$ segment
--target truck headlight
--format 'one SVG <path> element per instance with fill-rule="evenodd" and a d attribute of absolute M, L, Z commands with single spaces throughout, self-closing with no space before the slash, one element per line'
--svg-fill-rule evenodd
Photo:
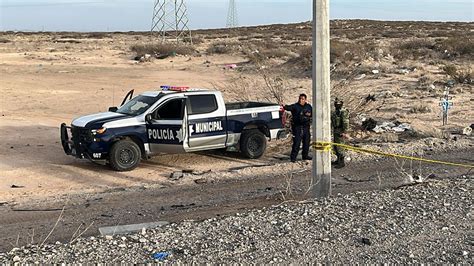
<path fill-rule="evenodd" d="M 106 132 L 107 128 L 103 127 L 95 130 L 91 130 L 91 131 L 93 135 L 102 134 Z"/>

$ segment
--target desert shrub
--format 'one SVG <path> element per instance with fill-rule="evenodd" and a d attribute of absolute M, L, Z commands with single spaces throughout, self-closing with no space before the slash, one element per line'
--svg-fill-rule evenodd
<path fill-rule="evenodd" d="M 290 84 L 288 80 L 281 76 L 276 76 L 262 71 L 262 75 L 265 83 L 265 94 L 266 96 L 265 100 L 269 102 L 283 103 L 286 94 L 294 88 Z"/>
<path fill-rule="evenodd" d="M 353 57 L 350 51 L 354 49 L 352 43 L 343 42 L 335 40 L 332 40 L 330 49 L 331 63 L 335 63 L 336 61 L 341 62 L 347 61 L 345 59 L 351 60 L 354 58 Z"/>
<path fill-rule="evenodd" d="M 81 33 L 72 32 L 70 33 L 61 34 L 60 38 L 63 39 L 79 39 L 83 38 L 83 34 Z"/>
<path fill-rule="evenodd" d="M 269 38 L 263 40 L 254 40 L 244 46 L 248 49 L 247 50 L 253 53 L 259 53 L 258 57 L 262 57 L 262 59 L 277 58 L 281 58 L 288 57 L 292 51 L 286 46 L 280 42 L 276 42 Z"/>
<path fill-rule="evenodd" d="M 413 39 L 399 44 L 398 48 L 404 50 L 413 50 L 428 49 L 432 49 L 434 48 L 434 44 L 430 41 L 425 39 Z"/>
<path fill-rule="evenodd" d="M 0 43 L 9 43 L 12 42 L 8 39 L 4 38 L 0 38 Z"/>
<path fill-rule="evenodd" d="M 290 59 L 288 62 L 299 66 L 306 69 L 311 69 L 312 65 L 312 46 L 310 45 L 305 45 L 307 46 L 303 46 L 296 52 L 300 55 L 296 58 Z"/>
<path fill-rule="evenodd" d="M 424 75 L 422 75 L 418 80 L 418 85 L 421 87 L 426 87 L 432 84 L 433 84 L 433 83 L 430 78 Z"/>
<path fill-rule="evenodd" d="M 420 104 L 419 105 L 413 106 L 409 111 L 409 113 L 415 114 L 420 113 L 430 113 L 432 111 L 430 107 L 426 105 Z"/>
<path fill-rule="evenodd" d="M 457 82 L 463 84 L 474 84 L 474 76 L 471 68 L 463 69 L 459 69 L 454 65 L 446 65 L 443 67 L 443 71 L 449 76 Z"/>
<path fill-rule="evenodd" d="M 457 37 L 451 37 L 447 39 L 439 41 L 436 45 L 437 50 L 443 53 L 448 57 L 452 58 L 464 56 L 469 56 L 469 58 L 474 57 L 474 41 L 472 38 L 459 36 Z"/>
<path fill-rule="evenodd" d="M 457 73 L 457 67 L 454 65 L 446 65 L 443 67 L 443 71 L 449 76 L 455 76 Z"/>
<path fill-rule="evenodd" d="M 281 58 L 288 57 L 291 53 L 292 52 L 288 49 L 283 47 L 279 48 L 269 49 L 264 49 L 261 51 L 259 52 L 264 56 L 268 58 Z"/>
<path fill-rule="evenodd" d="M 284 75 L 278 75 L 264 70 L 260 70 L 254 75 L 250 75 L 233 77 L 224 83 L 214 84 L 215 87 L 229 95 L 235 100 L 244 101 L 264 101 L 278 103 L 284 102 L 285 95 L 286 95 L 296 88 L 288 81 Z"/>
<path fill-rule="evenodd" d="M 174 52 L 178 54 L 184 55 L 188 55 L 194 53 L 194 47 L 187 45 L 180 45 L 168 43 L 162 43 L 158 44 L 135 44 L 130 47 L 131 51 L 135 52 L 138 58 L 147 54 L 153 55 L 158 54 L 170 54 Z"/>
<path fill-rule="evenodd" d="M 344 105 L 350 112 L 350 121 L 352 125 L 357 121 L 356 117 L 361 114 L 370 114 L 379 110 L 384 106 L 386 99 L 376 99 L 373 94 L 373 88 L 368 87 L 360 90 L 359 93 L 350 93 L 353 89 L 352 83 L 353 81 L 354 73 L 352 72 L 348 74 L 346 79 L 339 81 L 331 80 L 331 97 L 342 99 L 344 101 Z"/>
<path fill-rule="evenodd" d="M 210 54 L 231 54 L 239 50 L 239 45 L 238 43 L 230 42 L 213 42 L 207 49 L 207 53 Z"/>
<path fill-rule="evenodd" d="M 204 39 L 201 37 L 192 37 L 192 44 L 194 45 L 198 45 L 204 43 Z M 189 43 L 191 42 L 187 40 L 189 39 L 185 39 L 186 44 L 187 43 Z"/>
<path fill-rule="evenodd" d="M 331 63 L 341 63 L 348 64 L 354 61 L 361 61 L 366 59 L 370 57 L 377 57 L 376 49 L 377 47 L 375 43 L 368 41 L 349 42 L 345 42 L 337 40 L 331 40 L 330 54 L 331 58 Z"/>
<path fill-rule="evenodd" d="M 425 39 L 412 39 L 412 40 L 401 42 L 395 42 L 392 48 L 392 53 L 396 58 L 403 59 L 416 59 L 420 58 L 433 56 L 435 46 L 433 42 Z"/>
<path fill-rule="evenodd" d="M 308 46 L 302 46 L 304 47 L 300 48 L 299 52 L 299 56 L 303 58 L 311 59 L 312 57 L 312 46 L 310 45 L 306 45 Z"/>
<path fill-rule="evenodd" d="M 87 38 L 97 39 L 101 39 L 110 37 L 108 33 L 102 32 L 92 32 L 87 35 Z"/>
<path fill-rule="evenodd" d="M 266 62 L 267 58 L 264 54 L 258 51 L 247 51 L 246 50 L 245 55 L 248 59 L 248 63 L 254 64 L 258 66 L 261 65 L 262 65 Z"/>

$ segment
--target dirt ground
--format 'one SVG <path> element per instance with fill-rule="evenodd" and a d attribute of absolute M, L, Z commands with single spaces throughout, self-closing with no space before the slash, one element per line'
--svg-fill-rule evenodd
<path fill-rule="evenodd" d="M 241 88 L 228 85 L 238 83 L 245 79 L 263 83 L 259 69 L 268 69 L 268 74 L 285 75 L 288 88 L 284 91 L 283 100 L 291 104 L 300 92 L 310 93 L 310 78 L 304 75 L 304 66 L 299 71 L 286 63 L 299 58 L 296 49 L 285 54 L 283 58 L 268 56 L 264 64 L 253 64 L 249 54 L 236 52 L 222 53 L 210 53 L 207 47 L 219 42 L 240 42 L 240 48 L 247 46 L 244 41 L 263 40 L 258 35 L 262 30 L 258 28 L 244 28 L 234 36 L 223 35 L 220 31 L 197 31 L 196 36 L 198 53 L 141 63 L 132 59 L 135 55 L 130 49 L 131 45 L 149 43 L 151 39 L 145 34 L 112 33 L 95 36 L 66 33 L 1 33 L 0 46 L 0 203 L 20 203 L 37 199 L 65 197 L 85 193 L 98 193 L 113 189 L 166 186 L 172 183 L 169 179 L 170 174 L 177 170 L 190 169 L 198 171 L 211 171 L 215 179 L 227 179 L 238 178 L 241 173 L 239 169 L 250 168 L 253 174 L 266 174 L 275 170 L 274 164 L 284 171 L 293 168 L 291 164 L 281 160 L 289 151 L 288 140 L 272 143 L 265 157 L 259 160 L 250 161 L 242 158 L 237 154 L 217 152 L 205 152 L 193 154 L 160 156 L 143 163 L 135 171 L 123 173 L 113 172 L 109 168 L 73 158 L 65 155 L 59 142 L 59 125 L 64 122 L 68 123 L 78 116 L 104 111 L 110 106 L 116 106 L 130 89 L 135 89 L 136 93 L 155 89 L 165 84 L 210 88 L 216 87 L 223 91 L 227 101 L 240 100 L 244 91 L 247 97 L 263 100 L 261 87 Z M 426 137 L 445 138 L 442 132 L 457 133 L 463 128 L 472 124 L 473 111 L 472 84 L 458 84 L 455 91 L 454 106 L 449 126 L 441 127 L 439 97 L 444 83 L 449 77 L 441 70 L 446 61 L 406 59 L 402 61 L 394 58 L 386 51 L 382 51 L 380 58 L 366 58 L 354 59 L 360 68 L 370 69 L 364 77 L 361 73 L 343 90 L 350 91 L 360 99 L 371 93 L 383 100 L 384 104 L 376 110 L 367 111 L 367 115 L 384 120 L 397 120 L 410 123 L 418 135 L 406 137 L 406 141 L 417 141 Z M 274 32 L 282 31 L 277 39 L 300 46 L 308 43 L 307 28 L 303 30 L 306 38 L 284 40 L 293 25 L 288 28 L 275 26 Z M 353 133 L 353 138 L 369 141 L 376 139 L 381 144 L 398 143 L 399 137 L 394 140 L 387 139 L 375 134 L 360 131 Z M 352 38 L 347 32 L 354 33 L 359 26 L 355 25 L 342 35 L 342 30 L 336 32 L 337 38 L 350 42 Z M 416 89 L 424 75 L 435 88 L 431 91 Z M 470 57 L 462 57 L 454 62 L 457 66 L 472 69 Z M 401 36 L 396 39 L 389 37 L 377 39 L 381 46 L 407 37 Z M 436 27 L 449 33 L 452 25 L 436 25 Z M 230 63 L 239 65 L 237 70 L 224 69 Z M 412 108 L 421 104 L 429 111 L 417 111 Z M 197 176 L 182 182 L 189 185 L 201 177 Z M 409 37 L 416 37 L 420 30 L 408 31 Z M 472 145 L 472 139 L 458 136 L 465 139 L 465 147 Z M 373 74 L 369 71 L 379 69 L 384 75 Z M 362 30 L 356 39 L 365 38 Z M 453 31 L 467 31 L 459 27 Z M 410 69 L 406 74 L 399 69 Z M 406 28 L 401 28 L 399 32 L 407 32 Z M 449 146 L 450 136 L 445 144 Z M 397 28 L 393 26 L 390 32 Z"/>
<path fill-rule="evenodd" d="M 17 247 L 41 243 L 45 238 L 51 243 L 58 241 L 65 243 L 79 232 L 83 232 L 83 236 L 97 236 L 99 227 L 118 225 L 143 223 L 160 221 L 177 222 L 188 220 L 198 221 L 214 217 L 230 215 L 252 209 L 278 205 L 284 202 L 297 202 L 311 199 L 312 193 L 309 189 L 311 181 L 311 171 L 306 169 L 310 164 L 296 164 L 284 171 L 266 171 L 259 168 L 246 168 L 234 173 L 232 178 L 201 176 L 204 180 L 198 183 L 190 182 L 197 177 L 186 176 L 181 180 L 156 187 L 145 186 L 129 188 L 114 187 L 98 193 L 67 194 L 46 200 L 41 199 L 10 203 L 0 206 L 0 253 Z M 402 167 L 393 159 L 384 159 L 355 162 L 343 169 L 334 169 L 332 176 L 332 189 L 333 195 L 353 193 L 357 191 L 366 191 L 390 189 L 396 189 L 407 186 L 423 186 L 429 182 L 448 181 L 458 179 L 472 180 L 474 176 L 468 169 L 441 165 L 423 164 L 410 167 Z M 474 147 L 466 149 L 453 150 L 433 155 L 429 158 L 440 160 L 451 160 L 472 165 L 473 161 L 472 155 Z M 412 183 L 410 176 L 414 177 L 418 176 L 423 179 Z M 269 168 L 274 170 L 278 165 Z"/>

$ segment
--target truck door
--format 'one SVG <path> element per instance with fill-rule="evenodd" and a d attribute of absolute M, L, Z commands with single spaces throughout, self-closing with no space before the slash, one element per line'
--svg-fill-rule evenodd
<path fill-rule="evenodd" d="M 147 134 L 150 150 L 153 154 L 160 153 L 185 153 L 184 146 L 187 143 L 186 114 L 186 98 L 182 97 L 177 98 L 172 98 L 165 101 L 161 104 L 153 111 L 148 115 L 152 115 L 147 120 Z"/>
<path fill-rule="evenodd" d="M 224 148 L 226 143 L 227 137 L 226 127 L 225 106 L 223 102 L 220 105 L 215 94 L 205 94 L 199 95 L 189 95 L 187 103 L 188 121 L 188 132 L 189 136 L 188 141 L 188 151 L 204 150 L 213 149 Z"/>

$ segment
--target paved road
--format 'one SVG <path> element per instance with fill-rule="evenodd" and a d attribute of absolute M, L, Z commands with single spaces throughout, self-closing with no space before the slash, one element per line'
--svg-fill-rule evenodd
<path fill-rule="evenodd" d="M 310 175 L 309 171 L 297 171 L 290 173 L 260 176 L 250 176 L 237 179 L 217 181 L 213 183 L 196 184 L 185 186 L 179 185 L 167 187 L 148 189 L 118 190 L 100 194 L 90 194 L 71 197 L 65 202 L 54 202 L 34 203 L 18 206 L 0 205 L 0 251 L 6 251 L 16 246 L 26 245 L 33 240 L 35 243 L 42 242 L 55 224 L 64 206 L 65 210 L 60 221 L 48 240 L 50 242 L 70 240 L 77 230 L 81 231 L 86 227 L 90 226 L 84 235 L 97 235 L 99 227 L 124 224 L 149 222 L 162 220 L 176 222 L 188 219 L 197 220 L 230 214 L 247 209 L 278 204 L 285 200 L 302 200 L 310 196 L 308 190 Z M 430 164 L 412 165 L 408 162 L 403 166 L 392 159 L 384 159 L 377 161 L 353 163 L 344 169 L 335 169 L 333 173 L 333 193 L 350 193 L 355 191 L 394 188 L 408 183 L 407 174 L 418 175 L 437 179 L 458 177 L 464 175 L 470 177 L 474 174 L 467 169 Z M 429 158 L 473 164 L 474 147 L 466 150 L 434 154 Z"/>

